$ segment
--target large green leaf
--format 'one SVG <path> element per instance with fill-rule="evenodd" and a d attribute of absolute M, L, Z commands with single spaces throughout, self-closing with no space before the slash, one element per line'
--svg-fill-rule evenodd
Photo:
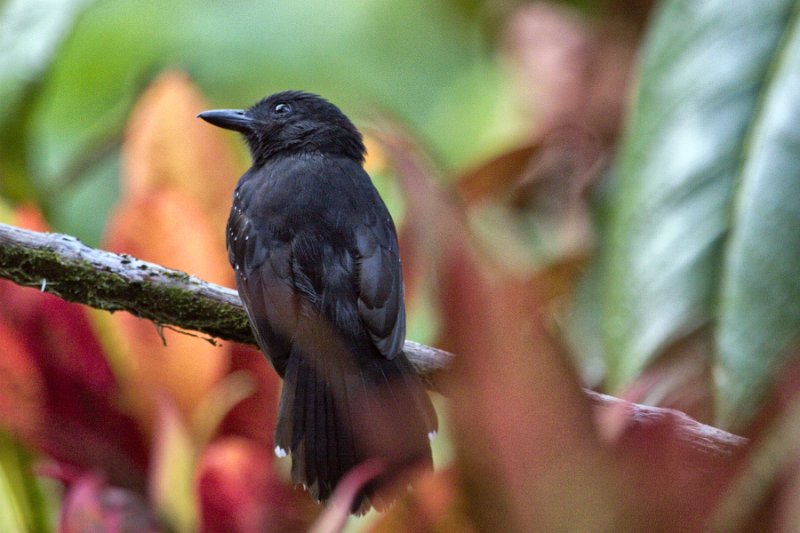
<path fill-rule="evenodd" d="M 719 413 L 723 424 L 736 425 L 747 419 L 757 398 L 762 394 L 772 375 L 781 365 L 789 344 L 794 341 L 800 329 L 800 16 L 795 15 L 770 74 L 751 135 L 746 142 L 742 167 L 735 186 L 730 231 L 724 256 L 718 314 L 718 332 L 719 362 L 717 375 L 719 391 Z"/>
<path fill-rule="evenodd" d="M 604 330 L 609 385 L 616 390 L 628 383 L 671 342 L 709 322 L 717 324 L 722 413 L 753 405 L 775 372 L 789 335 L 798 328 L 800 261 L 796 231 L 800 197 L 796 192 L 800 175 L 800 149 L 788 126 L 800 123 L 800 103 L 795 61 L 799 2 L 791 0 L 752 2 L 748 0 L 667 0 L 659 9 L 645 47 L 638 91 L 619 158 L 617 189 L 612 201 L 607 255 Z"/>

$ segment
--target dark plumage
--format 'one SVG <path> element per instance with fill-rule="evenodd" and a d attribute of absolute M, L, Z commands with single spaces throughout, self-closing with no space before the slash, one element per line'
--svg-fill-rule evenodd
<path fill-rule="evenodd" d="M 277 454 L 291 454 L 293 482 L 306 486 L 313 497 L 325 501 L 345 472 L 367 459 L 377 458 L 387 466 L 386 474 L 362 494 L 361 509 L 382 503 L 377 488 L 408 464 L 432 465 L 429 436 L 437 428 L 437 418 L 425 390 L 404 355 L 405 323 L 402 274 L 395 227 L 387 210 L 362 165 L 365 151 L 360 133 L 337 107 L 315 95 L 291 90 L 269 96 L 247 110 L 217 110 L 198 115 L 212 124 L 241 132 L 249 145 L 254 163 L 237 184 L 227 229 L 229 259 L 236 272 L 237 287 L 259 344 L 284 382 L 275 437 Z"/>

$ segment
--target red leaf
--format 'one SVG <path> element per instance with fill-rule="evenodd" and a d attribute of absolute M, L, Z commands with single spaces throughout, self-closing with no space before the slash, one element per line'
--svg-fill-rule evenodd
<path fill-rule="evenodd" d="M 220 434 L 243 436 L 262 446 L 267 450 L 271 452 L 274 448 L 273 436 L 276 422 L 278 397 L 281 381 L 277 374 L 267 361 L 264 355 L 256 348 L 249 346 L 234 344 L 231 347 L 231 372 L 239 370 L 247 371 L 256 381 L 256 389 L 254 393 L 236 405 L 225 418 L 220 429 Z"/>
<path fill-rule="evenodd" d="M 14 365 L 14 381 L 26 384 L 30 391 L 37 391 L 39 407 L 35 409 L 27 400 L 22 389 L 16 389 L 17 415 L 30 417 L 24 424 L 35 431 L 24 436 L 27 443 L 62 463 L 85 469 L 100 468 L 114 484 L 136 489 L 143 488 L 148 453 L 135 422 L 116 406 L 118 390 L 117 382 L 88 318 L 86 308 L 32 288 L 25 288 L 0 280 L 0 326 L 11 330 L 3 338 L 10 349 L 4 361 Z M 17 222 L 24 226 L 45 230 L 44 221 L 37 209 L 26 207 L 16 211 Z M 4 394 L 11 394 L 14 389 L 3 387 Z"/>
<path fill-rule="evenodd" d="M 12 432 L 19 438 L 31 442 L 40 430 L 44 417 L 44 380 L 23 337 L 4 320 L 0 319 L 0 335 L 3 345 L 3 354 L 0 358 L 0 423 L 4 430 Z M 7 288 L 8 282 L 0 281 L 0 295 L 3 291 L 3 287 Z"/>
<path fill-rule="evenodd" d="M 115 378 L 87 318 L 85 308 L 33 289 L 20 287 L 7 282 L 0 282 L 0 322 L 11 328 L 27 354 L 25 364 L 36 368 L 35 372 L 29 368 L 30 386 L 40 390 L 41 409 L 30 414 L 29 426 L 37 430 L 25 439 L 29 444 L 64 463 L 85 468 L 102 468 L 113 483 L 132 488 L 142 488 L 147 453 L 136 423 L 120 410 L 116 404 L 117 386 Z M 26 404 L 23 397 L 18 397 L 21 415 Z M 8 360 L 21 364 L 18 356 L 9 355 Z M 23 366 L 14 371 L 22 377 Z"/>
<path fill-rule="evenodd" d="M 450 256 L 442 290 L 442 308 L 449 338 L 457 356 L 451 372 L 442 379 L 450 394 L 454 429 L 457 437 L 459 462 L 468 499 L 468 508 L 482 529 L 500 531 L 583 530 L 592 525 L 598 530 L 610 530 L 624 502 L 613 489 L 617 482 L 611 457 L 604 453 L 595 435 L 589 408 L 573 371 L 554 346 L 543 327 L 541 313 L 520 286 L 499 276 L 490 277 L 479 269 L 473 253 L 465 249 L 460 256 Z"/>
<path fill-rule="evenodd" d="M 207 533 L 255 533 L 265 531 L 298 532 L 307 530 L 318 508 L 303 491 L 295 490 L 277 478 L 271 467 L 272 452 L 246 439 L 238 437 L 226 437 L 211 444 L 202 456 L 197 476 L 202 516 L 202 532 Z"/>

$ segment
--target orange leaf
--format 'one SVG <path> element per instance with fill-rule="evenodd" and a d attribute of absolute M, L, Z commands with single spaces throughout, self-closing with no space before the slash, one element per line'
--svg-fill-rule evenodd
<path fill-rule="evenodd" d="M 228 262 L 226 249 L 219 240 L 224 233 L 224 226 L 215 226 L 207 213 L 197 201 L 175 186 L 169 186 L 126 200 L 117 205 L 107 227 L 104 244 L 107 249 L 120 253 L 128 253 L 138 258 L 181 270 L 207 281 L 228 286 L 232 285 L 233 274 Z"/>
<path fill-rule="evenodd" d="M 13 224 L 19 227 L 42 232 L 49 231 L 49 227 L 39 208 L 31 204 L 22 204 L 15 208 L 13 216 Z"/>
<path fill-rule="evenodd" d="M 44 419 L 44 388 L 43 377 L 20 332 L 14 329 L 0 314 L 0 335 L 3 345 L 3 354 L 0 358 L 0 427 L 29 442 L 40 429 Z M 0 285 L 10 284 L 4 280 Z"/>
<path fill-rule="evenodd" d="M 205 340 L 170 331 L 159 332 L 154 324 L 125 313 L 97 317 L 108 339 L 107 348 L 113 355 L 117 372 L 121 376 L 128 400 L 148 428 L 152 425 L 155 397 L 161 392 L 169 392 L 184 415 L 188 415 L 196 404 L 228 368 L 231 345 L 213 346 Z M 220 235 L 225 229 L 215 227 L 196 199 L 174 186 L 165 186 L 125 201 L 117 207 L 108 225 L 105 247 L 113 251 L 129 253 L 140 258 L 185 271 L 202 279 L 224 285 L 231 285 L 232 274 Z"/>
<path fill-rule="evenodd" d="M 123 198 L 135 198 L 165 187 L 178 189 L 182 194 L 196 199 L 209 218 L 212 227 L 219 228 L 217 237 L 222 238 L 234 185 L 243 168 L 229 147 L 228 140 L 220 130 L 208 127 L 195 116 L 210 107 L 185 75 L 176 71 L 168 71 L 161 75 L 142 96 L 131 116 L 123 149 Z"/>
<path fill-rule="evenodd" d="M 397 501 L 369 530 L 376 533 L 388 531 L 408 531 L 438 533 L 470 533 L 478 530 L 465 513 L 463 496 L 458 491 L 456 470 L 452 465 L 435 473 L 425 473 L 415 480 L 413 491 L 408 492 L 405 497 Z"/>

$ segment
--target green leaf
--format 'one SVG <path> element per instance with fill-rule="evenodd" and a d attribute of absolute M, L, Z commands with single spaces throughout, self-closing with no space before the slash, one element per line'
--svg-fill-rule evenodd
<path fill-rule="evenodd" d="M 0 6 L 0 179 L 0 192 L 17 200 L 25 197 L 31 193 L 31 179 L 28 167 L 26 141 L 30 118 L 40 91 L 42 80 L 78 15 L 91 0 L 12 0 Z"/>
<path fill-rule="evenodd" d="M 610 388 L 619 389 L 630 382 L 670 343 L 710 322 L 718 320 L 721 390 L 729 409 L 757 402 L 757 395 L 733 397 L 732 381 L 741 380 L 739 373 L 759 368 L 758 386 L 762 391 L 777 369 L 780 336 L 774 325 L 797 312 L 761 293 L 762 304 L 741 302 L 755 290 L 796 291 L 791 279 L 800 277 L 795 236 L 787 237 L 797 214 L 797 196 L 788 191 L 797 183 L 800 154 L 775 116 L 796 123 L 800 102 L 787 96 L 797 84 L 786 69 L 796 38 L 798 1 L 772 0 L 756 3 L 747 0 L 723 1 L 667 0 L 656 15 L 644 51 L 638 91 L 618 161 L 616 190 L 611 204 L 605 282 L 603 332 Z M 761 326 L 761 341 L 751 338 L 745 346 L 730 333 L 744 327 L 750 336 Z M 778 315 L 760 322 L 743 314 L 757 310 Z M 748 246 L 757 241 L 766 255 L 752 256 Z M 762 274 L 776 264 L 786 267 L 769 273 L 769 281 Z M 782 323 L 783 330 L 797 330 L 797 323 Z M 761 190 L 774 187 L 783 192 Z"/>
<path fill-rule="evenodd" d="M 32 473 L 32 462 L 27 452 L 17 443 L 4 433 L 0 432 L 0 531 L 7 532 L 46 531 L 51 530 L 48 526 L 49 519 L 43 495 L 40 490 Z"/>
<path fill-rule="evenodd" d="M 191 438 L 189 431 L 176 408 L 166 400 L 159 404 L 159 418 L 156 430 L 150 477 L 149 495 L 161 518 L 165 520 L 176 533 L 188 533 L 197 530 L 199 519 L 199 511 L 195 493 L 194 476 L 197 463 L 198 450 Z"/>
<path fill-rule="evenodd" d="M 81 10 L 90 0 L 12 0 L 0 7 L 0 117 L 4 118 L 18 103 L 28 86 L 36 82 L 48 67 Z"/>
<path fill-rule="evenodd" d="M 790 23 L 789 32 L 780 47 L 753 124 L 752 133 L 746 142 L 740 174 L 736 181 L 729 235 L 724 256 L 718 314 L 718 339 L 719 362 L 717 374 L 719 417 L 724 425 L 737 426 L 747 420 L 773 377 L 790 353 L 788 349 L 800 330 L 800 127 L 800 17 L 797 12 Z"/>

